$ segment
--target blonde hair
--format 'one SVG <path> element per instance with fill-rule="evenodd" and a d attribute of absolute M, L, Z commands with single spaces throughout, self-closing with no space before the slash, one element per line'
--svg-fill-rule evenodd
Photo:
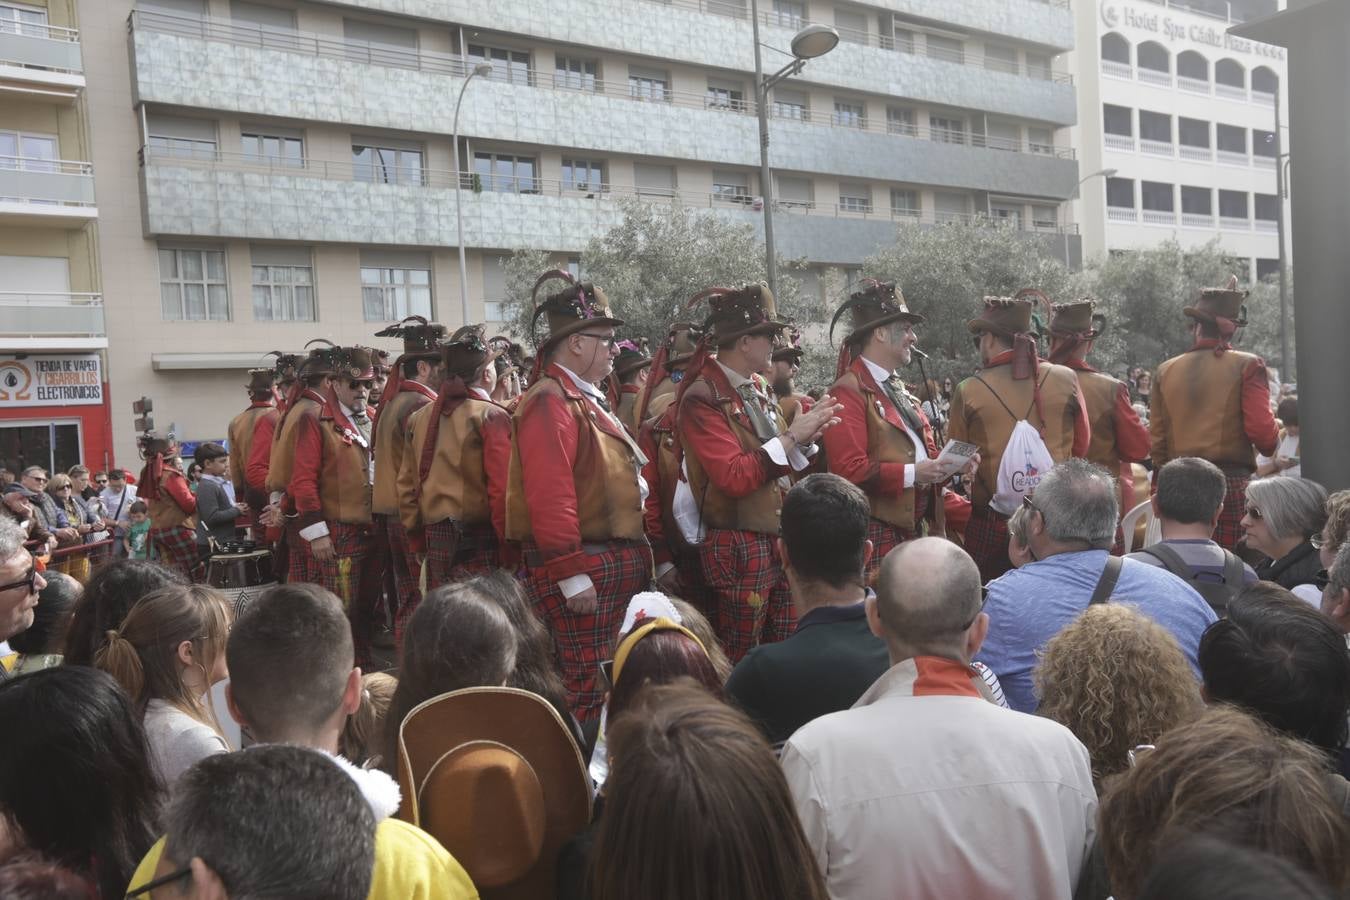
<path fill-rule="evenodd" d="M 70 477 L 63 473 L 57 473 L 51 477 L 47 485 L 46 490 L 50 493 L 54 494 L 58 491 L 67 487 L 73 487 L 72 481 Z"/>
<path fill-rule="evenodd" d="M 721 683 L 725 685 L 730 676 L 733 666 L 723 649 L 710 622 L 704 614 L 689 602 L 676 597 L 669 597 L 672 603 L 680 614 L 682 619 L 681 624 L 691 632 L 702 645 Z"/>
<path fill-rule="evenodd" d="M 1342 490 L 1331 494 L 1326 503 L 1327 518 L 1321 533 L 1333 552 L 1339 548 L 1345 542 L 1350 531 L 1350 490 Z"/>
<path fill-rule="evenodd" d="M 381 764 L 380 745 L 383 740 L 387 713 L 397 686 L 397 677 L 385 672 L 366 673 L 362 679 L 362 692 L 360 705 L 355 713 L 348 718 L 340 737 L 339 745 L 342 756 L 358 766 L 377 767 Z"/>
<path fill-rule="evenodd" d="M 1126 604 L 1099 604 L 1090 607 L 1048 642 L 1033 678 L 1041 701 L 1037 714 L 1063 724 L 1086 746 L 1090 755 L 1094 780 L 1100 785 L 1102 779 L 1127 768 L 1129 751 L 1137 745 L 1150 744 L 1175 726 L 1194 720 L 1203 707 L 1197 682 L 1173 635 Z"/>
<path fill-rule="evenodd" d="M 210 673 L 225 653 L 231 615 L 230 602 L 217 590 L 204 584 L 168 586 L 148 594 L 132 606 L 119 628 L 107 631 L 105 642 L 95 655 L 94 664 L 110 674 L 120 683 L 142 716 L 150 699 L 162 700 L 202 723 L 221 733 L 208 690 L 205 702 L 184 684 L 178 658 L 178 648 L 185 640 L 192 644 L 194 657 L 209 687 Z"/>

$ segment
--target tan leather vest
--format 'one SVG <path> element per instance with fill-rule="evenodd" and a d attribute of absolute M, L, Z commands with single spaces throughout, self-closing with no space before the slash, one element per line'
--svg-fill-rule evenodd
<path fill-rule="evenodd" d="M 397 480 L 402 461 L 409 417 L 417 410 L 433 401 L 424 394 L 414 390 L 402 390 L 391 398 L 388 404 L 380 410 L 374 435 L 375 467 L 372 511 L 377 514 L 388 515 L 397 515 L 399 511 Z"/>
<path fill-rule="evenodd" d="M 306 413 L 317 415 L 322 405 L 309 397 L 301 396 L 296 401 L 293 407 L 288 410 L 284 421 L 274 433 L 270 455 L 266 487 L 269 492 L 285 491 L 290 482 L 293 469 L 295 447 L 297 439 L 299 421 Z"/>
<path fill-rule="evenodd" d="M 421 481 L 418 509 L 423 526 L 451 519 L 464 524 L 491 524 L 491 514 L 484 463 L 483 424 L 490 416 L 509 418 L 510 414 L 496 404 L 469 396 L 441 421 L 430 469 L 426 478 L 421 479 L 420 468 L 429 426 L 435 413 L 435 404 L 429 404 L 413 412 L 409 419 L 404 464 L 400 471 L 400 485 L 408 485 L 413 478 Z M 411 509 L 404 507 L 400 512 L 405 527 L 412 529 L 418 522 Z"/>
<path fill-rule="evenodd" d="M 186 475 L 166 465 L 159 480 L 160 495 L 158 499 L 147 501 L 149 519 L 152 528 L 161 529 L 180 527 L 195 528 L 196 519 L 194 513 L 185 513 L 167 491 L 166 486 L 171 480 L 179 479 L 186 488 Z"/>
<path fill-rule="evenodd" d="M 1089 461 L 1106 469 L 1115 476 L 1120 472 L 1120 457 L 1116 439 L 1115 412 L 1116 397 L 1121 383 L 1116 379 L 1103 373 L 1074 370 L 1087 409 L 1091 430 L 1091 439 L 1087 455 Z"/>
<path fill-rule="evenodd" d="M 1168 460 L 1192 455 L 1203 458 L 1222 468 L 1250 472 L 1255 470 L 1255 451 L 1245 432 L 1242 408 L 1243 369 L 1260 357 L 1232 349 L 1217 357 L 1211 349 L 1196 349 L 1165 361 L 1158 368 L 1153 389 L 1154 410 L 1163 414 L 1151 416 L 1151 427 L 1164 429 Z M 1159 444 L 1155 429 L 1154 447 Z"/>
<path fill-rule="evenodd" d="M 1015 380 L 1012 376 L 1012 365 L 1006 363 L 982 370 L 979 375 L 962 381 L 953 395 L 948 437 L 976 444 L 982 456 L 972 487 L 972 504 L 979 509 L 987 508 L 996 489 L 997 475 L 1003 453 L 1017 420 L 1023 417 L 1039 430 L 1052 459 L 1059 463 L 1072 455 L 1075 420 L 1079 410 L 1077 384 L 1074 372 L 1066 367 L 1042 361 L 1039 365 L 1044 422 L 1034 407 L 1034 391 L 1031 379 Z"/>
<path fill-rule="evenodd" d="M 772 478 L 746 496 L 734 498 L 722 493 L 709 478 L 696 448 L 682 432 L 681 437 L 690 488 L 705 527 L 744 531 L 777 536 L 785 493 L 777 476 Z M 733 391 L 728 394 L 721 384 L 715 384 L 704 374 L 699 374 L 682 399 L 681 413 L 688 402 L 708 402 L 720 408 L 729 429 L 745 452 L 761 452 L 762 440 L 757 436 L 749 418 L 743 409 L 741 397 Z M 769 403 L 767 411 L 781 433 L 787 428 L 775 403 Z M 704 365 L 716 367 L 716 363 L 710 360 Z"/>
<path fill-rule="evenodd" d="M 644 540 L 643 513 L 637 482 L 637 461 L 627 441 L 601 427 L 595 419 L 598 414 L 587 400 L 574 390 L 566 391 L 557 379 L 545 374 L 522 396 L 513 416 L 513 442 L 506 510 L 506 537 L 511 540 L 531 540 L 533 535 L 521 468 L 529 463 L 535 448 L 521 447 L 519 439 L 519 422 L 530 413 L 532 402 L 547 392 L 562 397 L 567 404 L 577 436 L 576 457 L 572 471 L 577 507 L 577 521 L 582 541 L 597 543 L 613 540 Z M 537 503 L 549 502 L 547 497 L 531 497 Z M 622 428 L 617 422 L 611 427 Z"/>
<path fill-rule="evenodd" d="M 323 458 L 319 481 L 319 491 L 323 517 L 326 521 L 353 524 L 370 524 L 372 508 L 372 486 L 369 479 L 369 451 L 354 441 L 346 443 L 331 419 L 320 419 L 320 430 L 323 440 Z"/>
<path fill-rule="evenodd" d="M 882 410 L 889 412 L 889 400 L 879 409 L 882 400 L 873 389 L 871 381 L 860 378 L 855 372 L 848 371 L 834 385 L 863 394 L 866 419 L 868 456 L 875 463 L 913 464 L 916 460 L 915 446 L 899 423 L 898 413 L 890 412 L 895 419 L 888 418 Z M 916 491 L 913 487 L 905 489 L 898 495 L 885 496 L 869 490 L 864 484 L 873 517 L 909 532 L 914 531 Z"/>
<path fill-rule="evenodd" d="M 229 457 L 229 470 L 231 482 L 237 487 L 246 485 L 245 470 L 258 420 L 276 408 L 271 406 L 251 407 L 232 418 L 227 430 Z"/>

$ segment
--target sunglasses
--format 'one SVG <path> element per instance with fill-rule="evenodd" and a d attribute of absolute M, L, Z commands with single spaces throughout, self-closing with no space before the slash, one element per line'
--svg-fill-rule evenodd
<path fill-rule="evenodd" d="M 21 587 L 24 587 L 28 593 L 32 593 L 35 587 L 35 583 L 38 576 L 35 566 L 32 565 L 23 579 L 8 584 L 0 585 L 0 593 Z"/>
<path fill-rule="evenodd" d="M 184 868 L 169 873 L 159 878 L 154 879 L 140 887 L 128 892 L 125 896 L 126 900 L 147 895 L 152 891 L 156 889 L 191 876 L 191 868 Z"/>
<path fill-rule="evenodd" d="M 1249 505 L 1244 509 L 1247 515 L 1254 520 L 1259 521 L 1263 519 L 1263 514 L 1260 509 Z"/>
<path fill-rule="evenodd" d="M 583 332 L 578 336 L 595 339 L 607 348 L 614 346 L 619 340 L 618 335 L 610 336 Z"/>
<path fill-rule="evenodd" d="M 49 480 L 49 478 L 45 476 L 30 476 L 39 483 L 47 483 Z"/>
<path fill-rule="evenodd" d="M 1330 581 L 1329 570 L 1325 569 L 1321 569 L 1313 576 L 1313 583 L 1319 591 L 1324 591 L 1328 586 Z"/>
<path fill-rule="evenodd" d="M 354 380 L 348 382 L 349 389 L 355 390 L 359 388 L 364 388 L 368 390 L 373 389 L 374 381 L 372 380 Z"/>
<path fill-rule="evenodd" d="M 98 479 L 94 482 L 99 485 L 107 485 L 109 480 L 105 479 Z"/>

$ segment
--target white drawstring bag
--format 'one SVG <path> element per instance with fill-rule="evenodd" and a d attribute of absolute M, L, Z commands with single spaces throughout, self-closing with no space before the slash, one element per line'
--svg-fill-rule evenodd
<path fill-rule="evenodd" d="M 1034 490 L 1043 475 L 1053 467 L 1054 462 L 1037 429 L 1023 418 L 1017 421 L 1001 458 L 997 474 L 996 491 L 990 505 L 996 512 L 1009 517 Z"/>

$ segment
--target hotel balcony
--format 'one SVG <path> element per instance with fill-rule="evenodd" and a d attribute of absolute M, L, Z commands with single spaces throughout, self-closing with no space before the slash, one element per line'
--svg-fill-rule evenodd
<path fill-rule="evenodd" d="M 93 293 L 45 292 L 18 292 L 0 291 L 0 338 L 10 351 L 96 349 L 108 347 L 102 295 Z"/>
<path fill-rule="evenodd" d="M 0 156 L 0 225 L 10 225 L 42 227 L 80 227 L 97 217 L 92 166 L 85 162 L 6 156 Z"/>
<path fill-rule="evenodd" d="M 131 21 L 136 101 L 382 128 L 451 134 L 453 106 L 444 100 L 458 92 L 465 66 L 457 56 L 390 49 L 326 36 L 264 31 L 255 26 L 137 11 Z M 486 79 L 465 93 L 459 132 L 477 139 L 555 146 L 563 134 L 570 148 L 625 155 L 699 160 L 714 164 L 756 167 L 759 161 L 757 121 L 753 103 L 717 105 L 704 94 L 668 90 L 636 94 L 628 82 L 588 80 L 583 84 L 549 71 L 512 72 L 512 81 Z M 1063 198 L 1071 195 L 1078 176 L 1071 149 L 1015 142 L 1003 147 L 969 133 L 960 141 L 933 144 L 919 129 L 891 131 L 884 119 L 837 121 L 832 115 L 809 111 L 797 119 L 776 119 L 770 127 L 776 168 L 837 173 L 843 160 L 849 176 Z M 1032 94 L 1034 85 L 1063 89 L 1071 110 L 1072 87 L 1025 80 L 1032 86 L 1000 89 L 1010 98 Z M 990 79 L 1015 77 L 976 69 L 984 94 L 996 89 Z"/>
<path fill-rule="evenodd" d="M 621 185 L 600 185 L 588 191 L 573 190 L 559 182 L 532 178 L 462 176 L 463 189 L 456 192 L 454 173 L 419 170 L 408 183 L 390 184 L 358 180 L 362 173 L 350 164 L 305 160 L 269 163 L 223 154 L 211 159 L 189 159 L 143 151 L 143 182 L 146 237 L 199 237 L 408 246 L 456 246 L 456 202 L 463 200 L 464 246 L 472 248 L 542 247 L 560 251 L 580 251 L 591 238 L 600 236 L 623 221 L 623 198 L 709 210 L 718 216 L 760 229 L 764 218 L 757 198 L 743 195 L 648 189 Z M 868 255 L 893 242 L 898 223 L 936 224 L 930 210 L 924 218 L 905 210 L 866 206 L 782 201 L 776 205 L 775 228 L 780 254 L 842 264 L 859 264 Z M 1055 235 L 1062 244 L 1076 228 L 1034 227 L 1027 234 Z"/>
<path fill-rule="evenodd" d="M 48 98 L 65 102 L 73 101 L 85 84 L 78 32 L 73 29 L 44 24 L 20 23 L 7 20 L 0 24 L 0 91 Z"/>

